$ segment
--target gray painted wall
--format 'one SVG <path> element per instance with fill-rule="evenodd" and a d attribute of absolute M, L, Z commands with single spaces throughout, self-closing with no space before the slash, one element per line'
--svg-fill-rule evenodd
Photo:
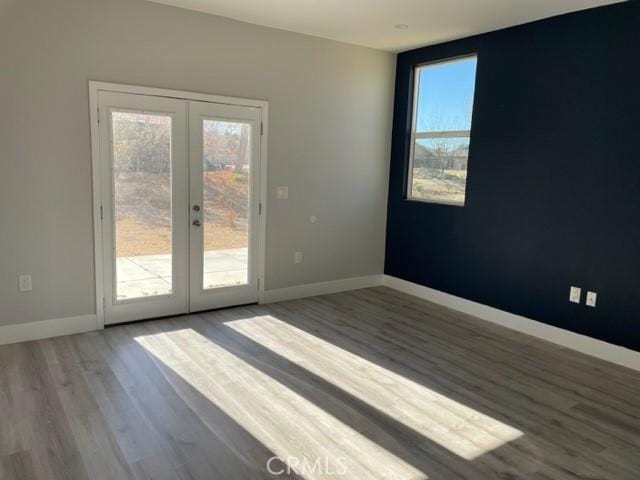
<path fill-rule="evenodd" d="M 267 289 L 380 273 L 383 269 L 387 176 L 394 65 L 392 54 L 136 0 L 0 0 L 0 299 L 0 325 L 95 313 L 94 296 L 91 172 L 89 132 L 88 80 L 98 80 L 269 100 L 270 104 L 267 240 Z M 33 274 L 33 292 L 18 293 L 17 274 Z M 289 185 L 290 200 L 275 201 L 275 185 Z M 304 264 L 293 265 L 293 251 L 304 251 Z M 317 215 L 319 223 L 309 224 L 309 215 Z"/>

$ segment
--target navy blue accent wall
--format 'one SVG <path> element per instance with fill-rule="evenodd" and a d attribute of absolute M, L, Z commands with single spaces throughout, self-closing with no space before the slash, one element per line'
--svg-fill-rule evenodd
<path fill-rule="evenodd" d="M 403 53 L 398 55 L 391 162 L 385 273 L 400 278 L 556 326 L 640 351 L 640 3 L 634 1 L 580 12 Z M 465 207 L 458 207 L 407 201 L 405 188 L 410 127 L 413 67 L 418 64 L 471 53 L 479 54 Z M 570 285 L 583 287 L 582 305 L 574 305 L 568 301 Z M 587 289 L 598 292 L 597 309 L 583 305 Z"/>

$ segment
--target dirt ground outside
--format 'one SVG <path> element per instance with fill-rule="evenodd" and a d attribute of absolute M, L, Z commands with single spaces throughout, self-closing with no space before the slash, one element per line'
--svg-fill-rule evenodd
<path fill-rule="evenodd" d="M 413 174 L 412 183 L 412 195 L 419 198 L 464 203 L 466 176 L 466 170 L 444 170 L 429 168 L 415 168 Z"/>
<path fill-rule="evenodd" d="M 171 230 L 170 177 L 165 174 L 143 173 L 125 173 L 116 178 L 116 257 L 167 254 L 171 252 Z M 216 170 L 205 173 L 203 217 L 204 250 L 214 250 L 247 247 L 247 176 L 245 172 L 238 172 L 231 170 Z"/>
<path fill-rule="evenodd" d="M 116 246 L 116 257 L 155 255 L 171 253 L 171 233 L 169 227 L 151 228 L 131 217 L 119 220 L 116 226 L 117 231 Z M 214 250 L 247 247 L 247 233 L 226 226 L 216 225 L 205 223 L 204 228 L 205 250 Z"/>

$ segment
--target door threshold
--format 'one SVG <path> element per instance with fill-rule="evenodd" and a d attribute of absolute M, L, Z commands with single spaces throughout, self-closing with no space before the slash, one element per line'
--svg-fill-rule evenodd
<path fill-rule="evenodd" d="M 228 310 L 241 307 L 253 305 L 258 305 L 258 302 L 250 302 L 241 304 L 210 309 L 204 310 L 200 310 L 192 312 L 180 314 L 163 316 L 154 317 L 135 320 L 111 324 L 106 324 L 105 329 L 122 326 L 144 323 L 145 322 L 161 320 L 172 319 L 177 319 L 187 316 L 219 311 Z"/>

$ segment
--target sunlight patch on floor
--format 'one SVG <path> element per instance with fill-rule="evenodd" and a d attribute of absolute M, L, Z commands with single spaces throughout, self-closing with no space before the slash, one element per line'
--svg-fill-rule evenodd
<path fill-rule="evenodd" d="M 161 362 L 229 416 L 256 439 L 281 459 L 297 459 L 298 467 L 292 469 L 307 480 L 334 478 L 416 480 L 427 480 L 427 475 L 385 449 L 306 399 L 215 343 L 191 329 L 139 336 L 135 340 Z M 208 418 L 206 414 L 200 416 L 206 424 Z M 344 474 L 335 474 L 344 468 Z M 216 425 L 209 425 L 214 431 Z M 198 407 L 193 407 L 197 414 Z"/>
<path fill-rule="evenodd" d="M 472 460 L 523 435 L 521 431 L 514 428 L 359 356 L 340 348 L 305 331 L 271 316 L 262 316 L 225 322 L 225 325 L 331 383 L 448 450 L 465 459 Z"/>

